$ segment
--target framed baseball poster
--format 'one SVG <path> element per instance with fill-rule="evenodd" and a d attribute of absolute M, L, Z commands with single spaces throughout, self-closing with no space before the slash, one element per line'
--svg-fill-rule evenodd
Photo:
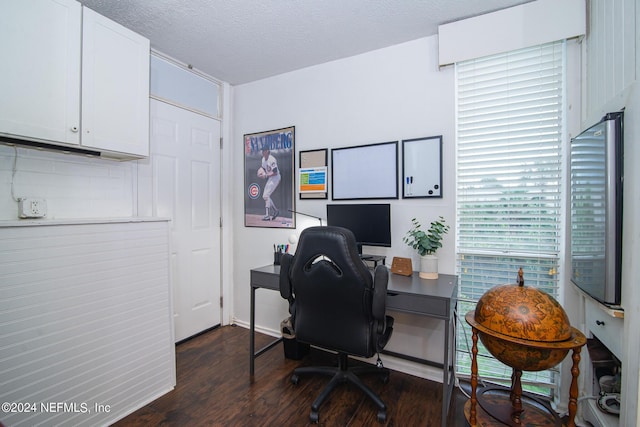
<path fill-rule="evenodd" d="M 244 202 L 246 227 L 287 228 L 295 228 L 295 216 L 292 211 L 295 211 L 295 171 L 294 164 L 295 142 L 295 126 L 244 135 L 244 173 L 245 191 Z"/>

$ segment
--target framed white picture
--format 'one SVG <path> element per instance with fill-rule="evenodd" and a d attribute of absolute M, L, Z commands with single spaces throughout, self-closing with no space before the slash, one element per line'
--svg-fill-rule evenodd
<path fill-rule="evenodd" d="M 403 186 L 403 198 L 442 198 L 442 135 L 422 138 L 410 139 L 402 141 L 403 160 L 403 172 L 402 176 Z"/>
<path fill-rule="evenodd" d="M 373 199 L 398 199 L 398 141 L 389 142 L 332 149 L 331 152 L 332 200 Z"/>

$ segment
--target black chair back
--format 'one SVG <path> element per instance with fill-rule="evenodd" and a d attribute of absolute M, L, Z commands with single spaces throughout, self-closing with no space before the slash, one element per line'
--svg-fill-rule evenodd
<path fill-rule="evenodd" d="M 308 227 L 301 234 L 295 256 L 290 266 L 284 265 L 280 268 L 289 268 L 289 275 L 294 303 L 291 310 L 296 337 L 298 341 L 345 353 L 366 357 L 371 357 L 377 350 L 375 333 L 378 329 L 372 316 L 373 280 L 372 273 L 362 261 L 358 253 L 355 238 L 351 231 L 342 227 Z"/>
<path fill-rule="evenodd" d="M 289 308 L 297 341 L 336 351 L 338 355 L 338 367 L 328 367 L 301 366 L 295 369 L 291 379 L 294 384 L 298 383 L 300 375 L 315 374 L 328 375 L 333 377 L 311 406 L 310 421 L 318 424 L 320 406 L 336 386 L 347 382 L 354 385 L 366 394 L 378 408 L 377 420 L 383 424 L 386 420 L 386 405 L 375 392 L 361 381 L 358 375 L 375 374 L 382 377 L 383 383 L 389 380 L 389 370 L 383 367 L 379 356 L 376 365 L 348 367 L 349 354 L 369 358 L 382 349 L 388 341 L 393 330 L 394 318 L 385 314 L 388 278 L 388 269 L 382 265 L 377 266 L 373 275 L 359 257 L 353 232 L 339 227 L 313 227 L 304 230 L 301 234 L 295 256 L 286 253 L 281 259 L 280 278 L 280 295 L 289 301 Z"/>

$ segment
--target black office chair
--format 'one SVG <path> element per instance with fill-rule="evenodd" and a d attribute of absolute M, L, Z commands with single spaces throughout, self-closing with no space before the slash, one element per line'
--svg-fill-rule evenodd
<path fill-rule="evenodd" d="M 340 227 L 310 227 L 301 233 L 295 256 L 287 254 L 281 259 L 280 290 L 282 297 L 288 300 L 294 330 L 298 341 L 338 352 L 338 367 L 301 367 L 294 370 L 291 380 L 295 385 L 302 374 L 319 374 L 331 376 L 331 380 L 312 404 L 310 420 L 317 423 L 319 407 L 338 384 L 349 382 L 361 389 L 379 408 L 377 416 L 379 422 L 386 422 L 386 405 L 376 394 L 358 378 L 355 374 L 374 373 L 382 375 L 384 384 L 388 381 L 389 369 L 383 368 L 379 356 L 377 366 L 348 367 L 348 355 L 370 358 L 383 349 L 390 337 L 393 327 L 393 318 L 386 315 L 386 296 L 388 277 L 388 269 L 382 265 L 377 267 L 373 275 L 358 255 L 355 237 L 351 231 Z"/>

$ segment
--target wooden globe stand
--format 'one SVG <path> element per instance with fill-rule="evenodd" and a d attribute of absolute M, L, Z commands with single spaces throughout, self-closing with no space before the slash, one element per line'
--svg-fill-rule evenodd
<path fill-rule="evenodd" d="M 476 309 L 467 313 L 464 320 L 472 327 L 471 399 L 465 404 L 465 415 L 470 426 L 562 426 L 561 420 L 549 406 L 527 394 L 523 394 L 521 380 L 522 372 L 547 370 L 562 362 L 571 349 L 573 364 L 571 369 L 572 379 L 569 391 L 568 415 L 568 427 L 575 427 L 575 418 L 577 406 L 580 351 L 587 341 L 585 335 L 570 325 L 566 313 L 553 297 L 537 289 L 524 286 L 523 271 L 520 267 L 517 284 L 497 286 L 485 292 L 476 305 Z M 513 369 L 511 388 L 485 388 L 478 393 L 477 338 L 495 358 Z"/>
<path fill-rule="evenodd" d="M 517 410 L 514 406 L 515 394 L 507 387 L 494 386 L 489 388 L 483 388 L 477 391 L 477 425 L 484 426 L 525 426 L 548 427 L 562 427 L 562 422 L 560 418 L 551 408 L 548 404 L 526 393 L 522 393 Z M 471 404 L 469 400 L 465 406 L 467 419 L 470 418 Z"/>
<path fill-rule="evenodd" d="M 477 345 L 479 329 L 473 326 L 474 320 L 474 312 L 470 311 L 465 317 L 472 326 L 471 398 L 465 405 L 464 411 L 466 419 L 471 427 L 482 426 L 521 426 L 525 425 L 548 426 L 562 425 L 553 411 L 540 401 L 527 395 L 523 395 L 521 381 L 522 369 L 513 369 L 511 389 L 508 393 L 501 392 L 499 388 L 493 388 L 477 391 L 478 382 Z M 572 327 L 573 339 L 563 342 L 553 342 L 547 343 L 541 342 L 529 343 L 517 343 L 517 339 L 510 339 L 523 347 L 521 355 L 523 358 L 539 351 L 544 354 L 549 350 L 573 350 L 572 356 L 573 364 L 571 369 L 572 379 L 569 391 L 569 404 L 568 427 L 575 427 L 574 419 L 577 411 L 579 365 L 581 348 L 586 344 L 586 336 L 576 329 Z M 478 405 L 479 393 L 481 394 L 480 400 L 484 400 L 483 405 Z M 489 396 L 481 396 L 485 393 Z"/>

